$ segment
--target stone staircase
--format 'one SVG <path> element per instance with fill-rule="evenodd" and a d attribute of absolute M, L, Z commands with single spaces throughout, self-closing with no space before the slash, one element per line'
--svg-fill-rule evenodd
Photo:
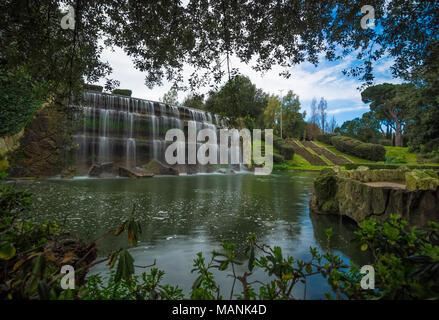
<path fill-rule="evenodd" d="M 295 153 L 302 157 L 312 165 L 315 166 L 327 166 L 328 164 L 322 159 L 316 155 L 310 152 L 305 148 L 301 146 L 293 139 L 289 139 L 288 141 L 292 146 L 294 149 Z"/>
<path fill-rule="evenodd" d="M 321 155 L 325 157 L 330 161 L 336 165 L 341 166 L 345 165 L 347 163 L 352 162 L 346 158 L 345 157 L 336 155 L 330 151 L 324 148 L 320 147 L 313 142 L 311 141 L 302 141 L 301 143 L 306 147 L 310 148 L 311 149 L 319 155 Z"/>

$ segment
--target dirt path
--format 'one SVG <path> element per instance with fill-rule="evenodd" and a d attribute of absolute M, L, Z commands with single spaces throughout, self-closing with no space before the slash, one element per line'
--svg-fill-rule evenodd
<path fill-rule="evenodd" d="M 323 156 L 336 165 L 342 166 L 349 162 L 351 161 L 345 158 L 346 157 L 336 155 L 330 151 L 315 144 L 314 142 L 310 141 L 302 141 L 303 145 L 310 148 L 318 154 Z"/>
<path fill-rule="evenodd" d="M 397 183 L 393 182 L 370 182 L 365 184 L 372 187 L 389 187 L 393 188 L 406 189 L 406 185 L 404 184 Z"/>

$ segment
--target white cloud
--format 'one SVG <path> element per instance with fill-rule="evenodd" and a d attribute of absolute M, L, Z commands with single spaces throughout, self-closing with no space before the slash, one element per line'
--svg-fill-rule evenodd
<path fill-rule="evenodd" d="M 287 79 L 279 75 L 283 70 L 280 66 L 276 66 L 271 70 L 263 74 L 257 72 L 248 65 L 242 63 L 233 56 L 231 60 L 231 67 L 238 69 L 240 73 L 247 75 L 256 86 L 271 94 L 280 94 L 281 89 L 285 95 L 288 90 L 292 90 L 299 95 L 302 105 L 302 110 L 309 112 L 310 101 L 315 97 L 319 99 L 323 96 L 328 102 L 328 114 L 342 116 L 341 113 L 346 112 L 346 114 L 360 115 L 369 108 L 362 103 L 360 91 L 356 89 L 361 85 L 361 81 L 343 75 L 342 70 L 348 68 L 354 60 L 354 56 L 350 55 L 337 63 L 330 63 L 323 61 L 317 68 L 307 62 L 293 67 L 291 71 L 292 77 Z M 131 59 L 119 48 L 115 48 L 114 52 L 109 49 L 105 50 L 102 56 L 102 60 L 107 60 L 114 69 L 111 78 L 119 80 L 121 88 L 132 89 L 134 97 L 157 101 L 170 89 L 171 83 L 167 82 L 162 86 L 149 89 L 145 86 L 145 74 L 135 69 Z M 388 78 L 387 71 L 392 61 L 385 61 L 377 66 L 378 71 L 384 72 L 376 82 L 378 83 L 387 82 L 397 83 L 399 80 Z M 193 70 L 189 65 L 184 70 L 184 76 L 186 80 Z M 189 92 L 179 92 L 179 99 L 181 102 Z M 207 93 L 210 88 L 201 88 L 198 93 Z M 104 85 L 104 80 L 99 83 Z"/>
<path fill-rule="evenodd" d="M 331 115 L 338 114 L 344 112 L 356 111 L 367 110 L 369 109 L 369 106 L 359 106 L 355 107 L 352 107 L 338 108 L 330 110 L 328 110 L 328 114 L 333 114 Z"/>

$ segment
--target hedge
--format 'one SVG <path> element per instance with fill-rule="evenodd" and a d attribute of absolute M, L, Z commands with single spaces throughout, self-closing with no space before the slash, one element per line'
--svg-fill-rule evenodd
<path fill-rule="evenodd" d="M 84 84 L 84 90 L 95 91 L 101 92 L 103 91 L 103 87 L 98 85 L 88 84 Z"/>
<path fill-rule="evenodd" d="M 322 133 L 317 135 L 317 140 L 326 144 L 332 145 L 331 138 L 338 135 L 334 134 L 332 134 Z"/>
<path fill-rule="evenodd" d="M 31 121 L 34 114 L 39 108 L 41 104 L 32 91 L 32 85 L 30 81 L 26 79 L 16 77 L 14 74 L 0 72 L 0 137 L 13 135 L 19 132 Z"/>
<path fill-rule="evenodd" d="M 378 142 L 380 145 L 387 146 L 392 146 L 392 140 L 390 139 L 379 139 Z"/>
<path fill-rule="evenodd" d="M 373 164 L 367 163 L 363 164 L 359 163 L 346 163 L 344 167 L 348 170 L 354 170 L 361 166 L 364 166 L 369 168 L 370 169 L 397 169 L 403 166 L 407 167 L 410 169 L 428 169 L 439 170 L 439 166 L 427 165 L 412 165 L 400 164 L 402 165 L 394 164 L 385 164 L 371 163 Z"/>
<path fill-rule="evenodd" d="M 114 94 L 122 95 L 126 96 L 130 96 L 130 98 L 132 94 L 132 90 L 126 89 L 116 89 L 111 92 Z"/>
<path fill-rule="evenodd" d="M 331 138 L 332 145 L 334 145 L 336 149 L 342 152 L 361 158 L 373 161 L 385 161 L 386 149 L 381 145 L 374 144 L 370 143 L 364 143 L 358 140 L 351 138 L 343 136 L 335 136 Z"/>
<path fill-rule="evenodd" d="M 282 155 L 275 153 L 273 153 L 273 163 L 278 164 L 284 163 L 285 159 Z"/>
<path fill-rule="evenodd" d="M 295 152 L 293 147 L 284 140 L 277 136 L 273 136 L 273 145 L 284 158 L 288 160 L 293 160 Z"/>

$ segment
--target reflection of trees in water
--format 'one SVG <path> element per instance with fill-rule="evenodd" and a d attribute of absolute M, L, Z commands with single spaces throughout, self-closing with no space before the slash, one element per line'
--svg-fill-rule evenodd
<path fill-rule="evenodd" d="M 260 240 L 279 230 L 285 234 L 285 238 L 293 240 L 298 239 L 301 233 L 300 217 L 307 213 L 307 203 L 313 179 L 300 176 L 296 178 L 290 175 L 258 177 L 251 175 L 237 175 L 213 176 L 161 177 L 145 180 L 97 180 L 44 182 L 39 185 L 29 184 L 30 188 L 37 193 L 36 197 L 41 197 L 42 201 L 35 204 L 35 210 L 40 213 L 43 219 L 54 218 L 61 223 L 67 215 L 66 228 L 89 240 L 93 240 L 104 234 L 111 228 L 115 228 L 130 216 L 134 203 L 136 207 L 135 215 L 141 224 L 143 230 L 140 241 L 149 245 L 153 245 L 169 236 L 178 235 L 182 236 L 202 234 L 214 242 L 228 241 L 236 243 L 240 251 L 246 247 L 248 233 L 255 233 Z M 111 236 L 100 244 L 101 254 L 127 245 L 125 236 L 115 237 Z M 290 225 L 288 228 L 278 228 L 277 222 Z"/>
<path fill-rule="evenodd" d="M 354 232 L 358 228 L 355 222 L 346 217 L 330 215 L 323 215 L 312 212 L 310 212 L 310 218 L 313 225 L 314 235 L 317 242 L 322 249 L 326 250 L 327 246 L 327 236 L 325 230 L 329 228 L 333 229 L 330 245 L 332 251 L 338 250 L 347 256 L 353 262 L 360 265 L 368 264 L 371 260 L 371 256 L 367 253 L 361 251 L 358 244 L 353 240 L 357 238 Z"/>

